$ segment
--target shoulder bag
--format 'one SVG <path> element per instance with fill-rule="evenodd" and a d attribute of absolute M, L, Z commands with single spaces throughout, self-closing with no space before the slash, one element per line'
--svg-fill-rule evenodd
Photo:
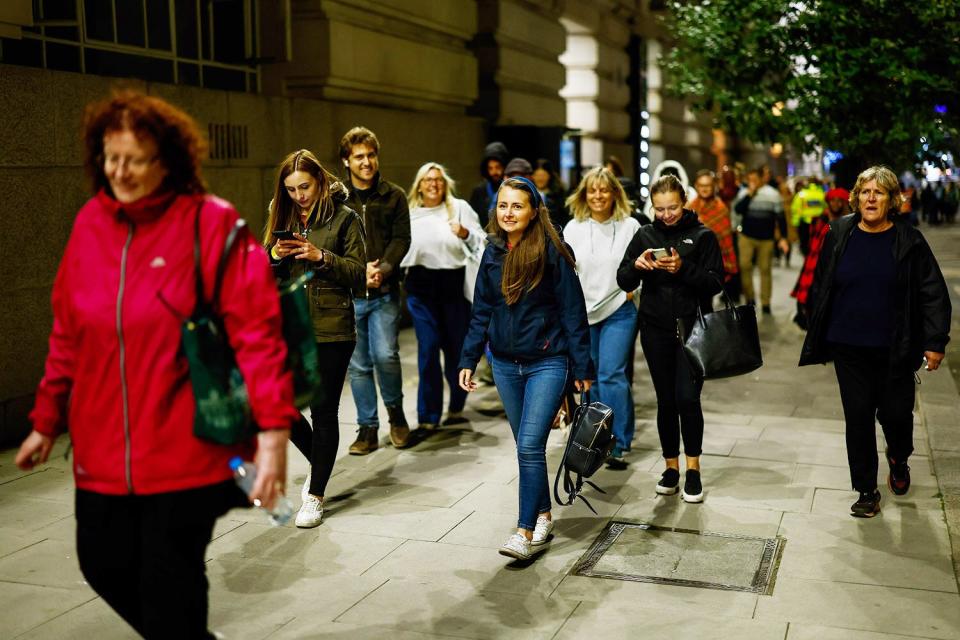
<path fill-rule="evenodd" d="M 694 374 L 704 379 L 717 379 L 741 375 L 758 369 L 763 363 L 755 307 L 751 305 L 735 306 L 725 290 L 722 294 L 724 302 L 723 309 L 704 314 L 699 306 L 688 336 L 683 340 L 686 328 L 678 320 L 678 335 L 682 342 L 682 348 Z"/>

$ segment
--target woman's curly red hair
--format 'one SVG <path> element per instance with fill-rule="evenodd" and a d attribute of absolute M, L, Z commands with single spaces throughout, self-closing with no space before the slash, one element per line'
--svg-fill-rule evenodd
<path fill-rule="evenodd" d="M 112 97 L 86 105 L 83 122 L 84 167 L 94 193 L 109 186 L 102 164 L 104 137 L 107 133 L 129 129 L 139 139 L 152 139 L 157 146 L 160 161 L 168 172 L 162 187 L 178 193 L 204 193 L 207 189 L 202 177 L 201 165 L 207 154 L 207 145 L 195 121 L 189 115 L 162 99 L 130 90 L 115 92 Z"/>

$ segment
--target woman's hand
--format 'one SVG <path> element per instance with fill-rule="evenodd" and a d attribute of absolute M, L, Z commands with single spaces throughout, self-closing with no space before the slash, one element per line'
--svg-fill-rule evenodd
<path fill-rule="evenodd" d="M 637 258 L 634 264 L 635 268 L 639 270 L 651 271 L 657 268 L 656 262 L 653 258 L 653 249 L 647 249 Z"/>
<path fill-rule="evenodd" d="M 926 370 L 931 371 L 937 370 L 940 366 L 945 354 L 931 351 L 925 351 L 924 356 L 926 359 Z"/>
<path fill-rule="evenodd" d="M 255 484 L 249 496 L 252 503 L 268 510 L 272 508 L 277 497 L 284 494 L 286 475 L 286 452 L 290 431 L 286 429 L 269 429 L 261 432 L 258 437 L 258 448 L 255 460 L 257 472 Z"/>
<path fill-rule="evenodd" d="M 682 266 L 682 259 L 677 252 L 675 248 L 671 247 L 671 255 L 657 259 L 655 263 L 655 268 L 664 270 L 672 274 L 676 274 Z"/>
<path fill-rule="evenodd" d="M 448 222 L 452 233 L 458 237 L 459 239 L 464 240 L 469 237 L 469 230 L 465 227 L 461 225 L 458 221 L 453 220 Z"/>
<path fill-rule="evenodd" d="M 469 369 L 462 369 L 459 374 L 459 385 L 464 391 L 471 392 L 475 391 L 478 387 L 477 383 L 472 379 L 473 371 Z"/>
<path fill-rule="evenodd" d="M 54 443 L 54 438 L 49 437 L 34 430 L 24 440 L 15 458 L 15 463 L 17 467 L 23 470 L 32 470 L 36 465 L 45 463 L 48 459 Z"/>
<path fill-rule="evenodd" d="M 592 386 L 593 380 L 575 380 L 574 385 L 575 389 L 579 392 L 585 392 L 589 391 Z"/>

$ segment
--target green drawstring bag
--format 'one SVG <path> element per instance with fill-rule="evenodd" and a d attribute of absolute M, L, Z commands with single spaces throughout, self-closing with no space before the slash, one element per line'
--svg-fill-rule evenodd
<path fill-rule="evenodd" d="M 287 364 L 293 375 L 295 402 L 297 408 L 303 409 L 310 405 L 320 383 L 320 377 L 317 346 L 309 311 L 309 303 L 305 287 L 314 274 L 308 271 L 300 276 L 279 284 L 280 303 L 283 320 L 283 334 L 287 347 Z"/>
<path fill-rule="evenodd" d="M 227 337 L 223 322 L 215 307 L 228 257 L 240 231 L 246 223 L 239 219 L 227 236 L 224 249 L 217 268 L 213 292 L 212 302 L 205 300 L 201 268 L 201 251 L 199 230 L 200 204 L 196 211 L 194 248 L 196 301 L 193 313 L 184 322 L 182 328 L 182 343 L 189 366 L 190 378 L 195 398 L 194 435 L 201 439 L 224 445 L 233 445 L 247 440 L 255 435 L 259 429 L 252 418 L 246 386 Z"/>

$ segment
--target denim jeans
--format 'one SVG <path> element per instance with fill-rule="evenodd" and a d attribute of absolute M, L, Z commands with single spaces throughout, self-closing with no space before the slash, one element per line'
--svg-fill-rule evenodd
<path fill-rule="evenodd" d="M 348 369 L 352 394 L 356 405 L 358 425 L 378 427 L 377 398 L 374 369 L 385 406 L 389 407 L 402 406 L 402 380 L 398 340 L 398 325 L 400 309 L 396 295 L 391 293 L 377 298 L 370 299 L 354 298 L 354 305 L 357 327 L 357 342 Z"/>
<path fill-rule="evenodd" d="M 616 441 L 616 446 L 624 451 L 629 451 L 635 430 L 634 406 L 626 374 L 631 345 L 635 338 L 635 329 L 638 311 L 632 302 L 628 301 L 610 316 L 598 323 L 590 326 L 591 348 L 591 356 L 597 367 L 597 384 L 591 391 L 592 399 L 602 402 L 614 410 L 614 418 L 612 428 Z"/>
<path fill-rule="evenodd" d="M 555 356 L 522 363 L 500 358 L 494 355 L 492 359 L 493 376 L 507 415 L 517 447 L 519 470 L 519 509 L 518 528 L 533 531 L 538 514 L 550 511 L 551 505 L 545 455 L 545 448 L 551 425 L 558 411 L 567 380 L 569 366 L 567 356 Z"/>
<path fill-rule="evenodd" d="M 418 364 L 419 376 L 417 406 L 418 422 L 422 424 L 436 424 L 440 422 L 443 405 L 443 382 L 445 377 L 450 389 L 449 412 L 463 411 L 467 394 L 459 385 L 459 358 L 470 317 L 470 305 L 463 296 L 452 295 L 444 299 L 421 297 L 408 292 L 407 305 L 412 317 L 418 344 Z M 443 369 L 440 360 L 441 350 L 443 354 Z"/>

